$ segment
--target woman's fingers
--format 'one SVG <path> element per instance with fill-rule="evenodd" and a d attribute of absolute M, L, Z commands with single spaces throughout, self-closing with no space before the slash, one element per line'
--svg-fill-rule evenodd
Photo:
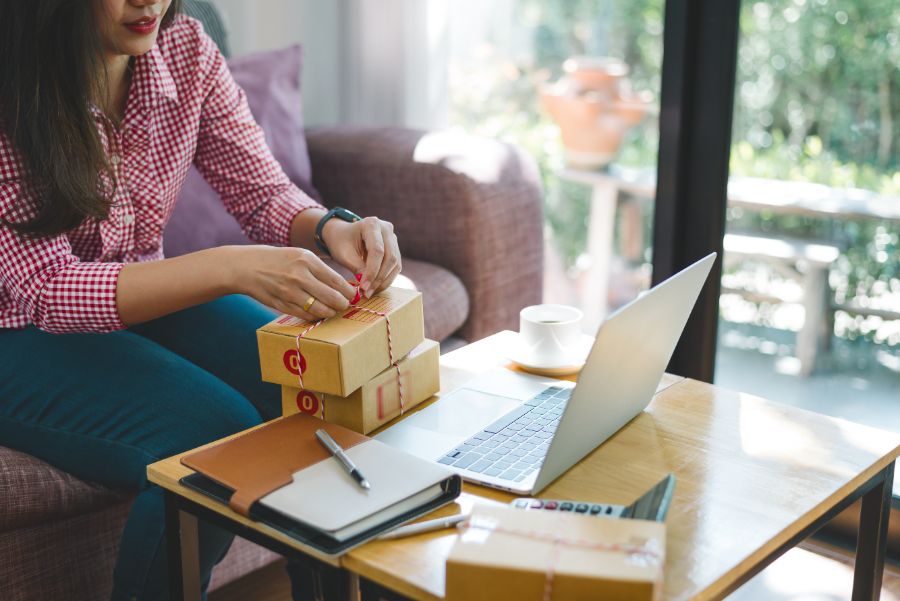
<path fill-rule="evenodd" d="M 349 306 L 348 301 L 340 294 L 323 283 L 317 280 L 310 274 L 308 279 L 301 287 L 297 287 L 282 296 L 279 300 L 290 308 L 290 314 L 306 319 L 320 319 L 332 317 Z"/>
<path fill-rule="evenodd" d="M 358 274 L 362 273 L 361 290 L 368 298 L 387 287 L 399 270 L 400 262 L 400 251 L 392 223 L 373 217 L 367 217 L 361 221 L 350 224 L 344 224 L 337 229 L 332 228 L 330 247 L 333 255 L 341 264 Z M 330 282 L 333 275 L 319 277 Z M 333 286 L 339 289 L 337 282 L 333 282 Z M 348 295 L 348 299 L 354 299 L 354 295 Z"/>
<path fill-rule="evenodd" d="M 294 304 L 293 315 L 297 307 L 316 318 L 324 318 L 331 317 L 349 307 L 349 301 L 355 294 L 355 289 L 319 258 L 309 251 L 300 251 L 299 259 L 290 268 L 291 274 L 281 286 L 281 300 Z"/>
<path fill-rule="evenodd" d="M 348 304 L 356 296 L 356 287 L 352 285 L 333 269 L 320 260 L 319 262 L 310 265 L 310 270 L 317 279 L 334 290 L 347 301 L 347 305 L 337 306 L 331 305 L 333 308 L 341 310 L 346 309 Z"/>
<path fill-rule="evenodd" d="M 304 284 L 303 291 L 303 298 L 299 300 L 293 300 L 294 304 L 300 304 L 305 306 L 308 301 L 310 296 L 316 299 L 307 311 L 315 314 L 320 317 L 332 317 L 338 312 L 345 310 L 349 307 L 349 301 L 344 295 L 337 291 L 327 284 L 315 278 L 315 275 L 311 273 L 310 281 Z M 344 282 L 346 286 L 350 287 L 350 285 Z M 295 296 L 296 299 L 300 296 Z"/>
<path fill-rule="evenodd" d="M 390 274 L 395 271 L 399 271 L 396 261 L 385 261 L 382 269 L 372 286 L 372 295 L 383 290 L 388 287 L 390 280 Z"/>
<path fill-rule="evenodd" d="M 280 299 L 271 304 L 273 308 L 282 313 L 294 316 L 307 321 L 316 321 L 321 318 L 302 309 L 302 307 L 288 301 L 280 300 Z"/>
<path fill-rule="evenodd" d="M 314 285 L 306 285 L 310 290 L 299 290 L 297 294 L 287 301 L 291 303 L 294 307 L 311 314 L 315 319 L 329 318 L 336 314 L 336 310 L 333 308 L 322 298 L 326 294 L 321 290 L 317 292 Z"/>
<path fill-rule="evenodd" d="M 385 288 L 391 285 L 394 280 L 400 273 L 402 269 L 401 265 L 398 261 L 393 270 L 387 275 L 383 281 L 383 284 Z"/>
<path fill-rule="evenodd" d="M 363 280 L 365 293 L 367 297 L 371 296 L 376 290 L 373 284 L 381 269 L 385 251 L 385 246 L 379 220 L 372 218 L 367 218 L 363 237 L 366 253 L 366 263 Z"/>
<path fill-rule="evenodd" d="M 396 237 L 393 233 L 393 228 L 391 224 L 387 222 L 382 222 L 382 238 L 385 244 L 385 251 L 381 266 L 372 286 L 372 293 L 380 291 L 388 286 L 400 269 L 400 253 Z"/>

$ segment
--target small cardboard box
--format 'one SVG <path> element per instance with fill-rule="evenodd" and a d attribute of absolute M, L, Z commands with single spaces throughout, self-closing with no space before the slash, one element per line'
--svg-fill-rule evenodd
<path fill-rule="evenodd" d="M 340 397 L 287 386 L 282 386 L 282 409 L 285 416 L 300 412 L 307 413 L 322 418 L 322 407 L 325 407 L 324 417 L 327 421 L 341 425 L 361 433 L 367 434 L 400 414 L 400 401 L 396 369 L 391 366 L 347 397 Z M 439 343 L 426 339 L 398 363 L 403 394 L 403 409 L 408 410 L 434 395 L 439 389 Z"/>
<path fill-rule="evenodd" d="M 325 320 L 305 334 L 299 341 L 299 354 L 297 337 L 313 324 L 285 314 L 257 330 L 262 380 L 295 388 L 300 386 L 299 377 L 302 373 L 303 388 L 345 397 L 391 365 L 390 360 L 387 319 L 371 311 L 386 313 L 390 323 L 390 337 L 394 358 L 403 357 L 424 340 L 424 325 L 421 294 L 417 291 L 392 287 L 332 318 Z"/>
<path fill-rule="evenodd" d="M 530 511 L 509 507 L 476 506 L 468 523 L 451 549 L 446 566 L 446 601 L 493 601 L 497 599 L 515 599 L 519 601 L 540 601 L 545 598 L 545 587 L 551 587 L 550 598 L 574 601 L 656 601 L 661 598 L 665 542 L 665 524 L 640 520 L 603 518 L 570 513 Z"/>

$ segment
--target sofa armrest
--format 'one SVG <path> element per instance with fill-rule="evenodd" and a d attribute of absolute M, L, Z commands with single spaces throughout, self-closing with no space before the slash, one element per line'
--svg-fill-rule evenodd
<path fill-rule="evenodd" d="M 517 148 L 491 140 L 450 132 L 426 132 L 395 128 L 338 127 L 308 130 L 307 138 L 313 169 L 313 183 L 328 206 L 341 205 L 364 215 L 376 215 L 393 223 L 403 255 L 441 265 L 456 274 L 465 284 L 470 300 L 470 314 L 459 334 L 471 342 L 503 329 L 518 329 L 518 312 L 524 307 L 542 301 L 543 235 L 542 193 L 537 169 L 532 159 Z"/>

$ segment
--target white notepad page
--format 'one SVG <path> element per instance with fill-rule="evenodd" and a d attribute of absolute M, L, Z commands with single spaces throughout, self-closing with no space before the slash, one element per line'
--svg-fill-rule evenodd
<path fill-rule="evenodd" d="M 293 482 L 261 498 L 262 504 L 289 517 L 326 533 L 339 540 L 344 540 L 439 497 L 442 493 L 441 482 L 452 476 L 453 472 L 443 466 L 419 458 L 375 440 L 368 440 L 347 450 L 346 453 L 364 475 L 371 485 L 369 490 L 361 488 L 336 458 L 329 458 L 293 474 Z"/>

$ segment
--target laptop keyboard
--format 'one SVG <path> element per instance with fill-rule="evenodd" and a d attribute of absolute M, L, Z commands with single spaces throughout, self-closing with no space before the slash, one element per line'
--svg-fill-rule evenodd
<path fill-rule="evenodd" d="M 516 482 L 522 481 L 541 466 L 566 404 L 572 392 L 571 388 L 549 387 L 514 410 L 500 418 L 445 455 L 438 463 Z"/>

